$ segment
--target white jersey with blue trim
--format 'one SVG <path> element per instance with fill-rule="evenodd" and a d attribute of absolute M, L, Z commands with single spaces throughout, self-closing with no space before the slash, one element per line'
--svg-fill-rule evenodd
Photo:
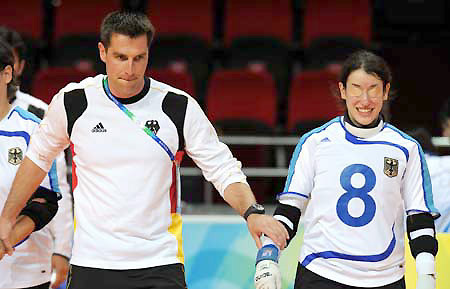
<path fill-rule="evenodd" d="M 62 152 L 55 159 L 58 182 L 61 194 L 63 198 L 58 202 L 58 211 L 56 215 L 47 226 L 53 239 L 53 253 L 65 256 L 70 259 L 71 255 L 74 223 L 73 225 L 73 205 L 70 185 L 67 180 L 67 166 L 64 152 Z M 11 106 L 18 106 L 42 119 L 45 113 L 48 109 L 48 104 L 39 99 L 38 98 L 24 92 L 17 90 Z"/>
<path fill-rule="evenodd" d="M 24 109 L 31 112 L 37 116 L 42 119 L 44 115 L 45 111 L 47 111 L 48 107 L 48 104 L 47 104 L 41 100 L 31 95 L 26 93 L 19 90 L 17 90 L 15 96 L 15 97 L 12 102 L 11 105 L 15 106 L 19 106 Z"/>
<path fill-rule="evenodd" d="M 15 248 L 14 256 L 6 256 L 0 263 L 0 288 L 21 288 L 35 286 L 49 281 L 51 269 L 50 259 L 52 254 L 53 240 L 46 226 L 42 230 L 32 233 L 27 240 Z M 0 208 L 3 208 L 8 195 L 17 170 L 26 153 L 30 140 L 30 136 L 40 121 L 37 117 L 17 106 L 11 109 L 6 116 L 0 122 L 0 165 L 1 169 L 0 182 Z M 54 191 L 60 192 L 57 174 L 56 167 L 54 164 L 41 185 Z"/>
<path fill-rule="evenodd" d="M 391 125 L 381 122 L 377 128 L 368 130 L 372 133 L 363 137 L 354 135 L 359 129 L 344 123 L 344 117 L 338 117 L 302 136 L 294 152 L 291 162 L 284 192 L 279 195 L 280 202 L 291 197 L 306 200 L 306 209 L 302 208 L 302 214 L 305 228 L 303 244 L 299 260 L 302 265 L 317 274 L 340 283 L 355 286 L 377 287 L 392 283 L 402 278 L 404 274 L 404 212 L 435 211 L 432 198 L 430 178 L 422 150 L 416 141 Z"/>

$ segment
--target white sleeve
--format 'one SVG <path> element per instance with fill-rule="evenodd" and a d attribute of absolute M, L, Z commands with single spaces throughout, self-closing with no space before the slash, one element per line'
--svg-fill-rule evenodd
<path fill-rule="evenodd" d="M 64 150 L 69 144 L 69 138 L 67 134 L 67 121 L 66 112 L 64 106 L 64 93 L 60 91 L 53 99 L 42 121 L 38 127 L 33 133 L 27 153 L 27 157 L 30 159 L 43 170 L 48 172 L 52 165 L 52 161 L 56 158 L 57 154 Z"/>
<path fill-rule="evenodd" d="M 406 211 L 408 214 L 416 212 L 438 212 L 434 207 L 433 201 L 431 180 L 424 154 L 420 146 L 416 144 L 409 152 L 409 159 L 406 166 L 406 170 L 404 174 L 402 186 L 401 190 Z"/>
<path fill-rule="evenodd" d="M 185 119 L 184 130 L 183 130 L 185 141 L 185 150 L 201 170 L 206 180 L 211 181 L 222 197 L 226 187 L 232 183 L 239 182 L 247 184 L 246 178 L 241 169 L 241 163 L 234 158 L 230 150 L 226 145 L 219 141 L 216 131 L 196 101 L 188 97 L 188 102 Z"/>
<path fill-rule="evenodd" d="M 277 195 L 279 202 L 285 204 L 297 207 L 303 214 L 310 196 L 310 194 L 313 188 L 314 180 L 314 174 L 315 168 L 314 163 L 315 143 L 314 138 L 309 135 L 303 135 L 300 139 L 295 149 L 290 162 L 288 174 L 283 192 Z"/>
<path fill-rule="evenodd" d="M 71 256 L 72 244 L 74 228 L 72 206 L 72 196 L 70 191 L 70 187 L 67 181 L 67 168 L 64 153 L 60 153 L 55 161 L 57 169 L 59 187 L 63 198 L 58 203 L 59 208 L 56 215 L 48 225 L 48 227 L 54 239 L 53 253 L 59 254 L 70 258 Z"/>

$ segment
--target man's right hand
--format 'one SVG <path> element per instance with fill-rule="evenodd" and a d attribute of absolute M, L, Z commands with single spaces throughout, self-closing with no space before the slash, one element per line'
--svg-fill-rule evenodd
<path fill-rule="evenodd" d="M 254 279 L 255 287 L 257 289 L 281 289 L 281 274 L 279 268 L 278 263 L 271 260 L 263 260 L 258 262 L 256 266 L 256 270 Z"/>
<path fill-rule="evenodd" d="M 9 221 L 9 220 L 2 216 L 0 216 L 0 240 L 1 244 L 0 248 L 3 253 L 3 254 L 0 251 L 0 256 L 3 257 L 2 255 L 6 254 L 5 253 L 11 256 L 12 255 L 14 250 L 10 241 L 10 235 L 12 230 L 13 224 L 13 222 Z"/>

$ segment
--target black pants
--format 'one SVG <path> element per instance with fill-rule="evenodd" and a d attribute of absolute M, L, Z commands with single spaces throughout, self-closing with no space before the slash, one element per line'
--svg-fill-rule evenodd
<path fill-rule="evenodd" d="M 24 288 L 25 289 L 48 289 L 50 285 L 50 282 L 46 282 L 48 283 L 41 284 L 36 286 Z"/>
<path fill-rule="evenodd" d="M 141 269 L 121 270 L 114 270 L 83 267 L 71 265 L 67 289 L 186 289 L 186 287 L 183 264 L 171 264 L 167 265 Z"/>
<path fill-rule="evenodd" d="M 294 289 L 363 289 L 363 288 L 367 289 L 367 287 L 356 287 L 343 284 L 339 283 L 316 274 L 309 270 L 299 264 L 297 270 L 296 278 L 295 283 Z M 374 289 L 406 289 L 405 280 L 403 278 L 398 281 L 384 286 L 378 287 L 371 287 Z"/>

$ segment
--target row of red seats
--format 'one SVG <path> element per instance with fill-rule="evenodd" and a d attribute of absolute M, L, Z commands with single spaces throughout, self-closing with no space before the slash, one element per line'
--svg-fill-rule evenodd
<path fill-rule="evenodd" d="M 256 1 L 224 0 L 223 12 L 224 16 L 223 25 L 224 41 L 227 46 L 236 38 L 255 35 L 273 37 L 282 41 L 291 42 L 294 36 L 294 17 L 300 17 L 293 8 L 299 0 L 260 0 Z M 326 36 L 352 36 L 362 40 L 368 44 L 371 39 L 372 21 L 370 0 L 347 1 L 323 0 L 303 0 L 302 19 L 302 34 L 303 46 L 307 47 L 316 38 Z M 217 8 L 219 1 L 213 0 L 180 1 L 176 0 L 148 0 L 146 12 L 157 29 L 157 35 L 190 35 L 203 40 L 210 44 L 213 42 Z M 54 2 L 54 19 L 50 20 L 54 28 L 53 38 L 57 39 L 65 35 L 82 34 L 98 34 L 102 18 L 110 11 L 121 9 L 124 4 L 122 0 L 97 0 L 93 1 L 62 0 Z M 1 25 L 5 25 L 38 39 L 43 35 L 46 14 L 45 1 L 6 1 L 0 10 Z M 22 12 L 26 12 L 27 17 L 17 17 Z"/>
<path fill-rule="evenodd" d="M 267 134 L 277 128 L 277 95 L 275 83 L 271 75 L 264 70 L 258 71 L 247 69 L 215 70 L 208 83 L 208 88 L 205 103 L 208 117 L 222 129 L 229 133 L 254 133 Z M 340 113 L 338 99 L 335 95 L 337 84 L 337 75 L 329 70 L 319 70 L 315 71 L 304 71 L 294 76 L 291 84 L 288 102 L 286 131 L 297 134 L 318 125 Z M 68 67 L 51 67 L 37 73 L 32 89 L 32 94 L 49 103 L 53 95 L 67 83 L 79 81 L 84 78 L 95 74 L 95 72 Z M 196 93 L 191 75 L 184 70 L 160 69 L 148 71 L 151 77 L 183 90 L 195 97 Z M 260 127 L 256 127 L 259 123 Z"/>

